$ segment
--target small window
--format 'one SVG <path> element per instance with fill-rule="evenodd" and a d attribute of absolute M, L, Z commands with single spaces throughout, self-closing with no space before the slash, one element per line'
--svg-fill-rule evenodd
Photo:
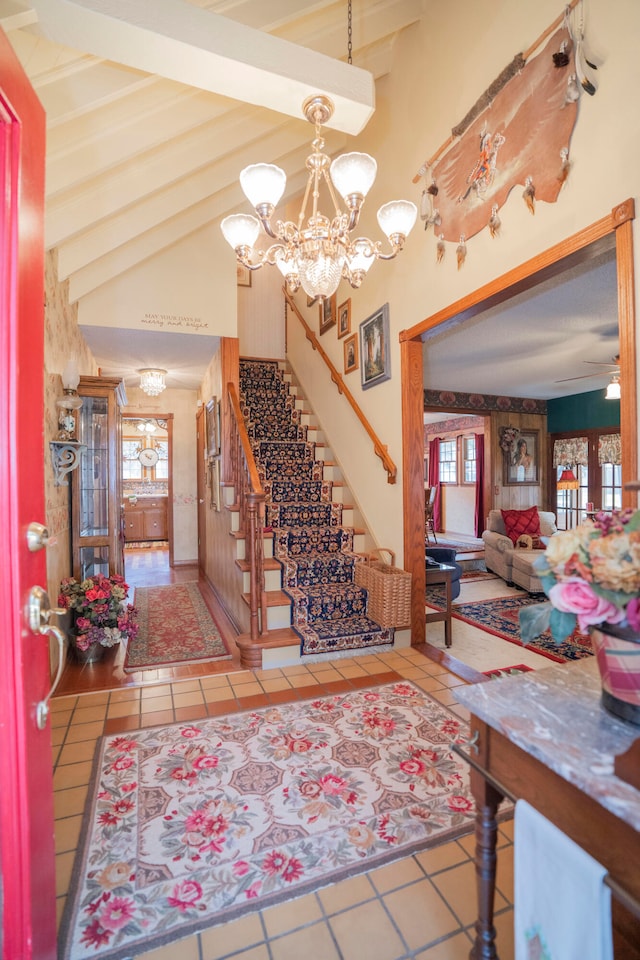
<path fill-rule="evenodd" d="M 448 441 L 440 441 L 439 448 L 439 479 L 441 483 L 448 483 L 455 484 L 457 481 L 457 452 L 455 439 Z"/>
<path fill-rule="evenodd" d="M 122 465 L 122 478 L 126 480 L 133 480 L 142 479 L 142 465 L 138 458 L 141 447 L 141 443 L 136 440 L 122 440 L 122 454 L 123 458 Z"/>
<path fill-rule="evenodd" d="M 607 511 L 622 509 L 622 488 L 621 465 L 610 463 L 602 463 L 601 468 L 601 509 Z"/>
<path fill-rule="evenodd" d="M 477 475 L 476 470 L 476 440 L 474 435 L 462 437 L 463 480 L 461 481 L 466 484 L 475 484 Z"/>
<path fill-rule="evenodd" d="M 159 456 L 159 458 L 155 467 L 155 480 L 168 479 L 169 472 L 168 469 L 168 441 L 155 441 L 154 444 L 156 450 Z"/>

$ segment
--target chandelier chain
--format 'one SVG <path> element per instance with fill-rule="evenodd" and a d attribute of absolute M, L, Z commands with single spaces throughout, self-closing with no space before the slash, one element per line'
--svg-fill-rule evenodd
<path fill-rule="evenodd" d="M 348 16 L 347 20 L 348 24 L 348 63 L 352 65 L 352 0 L 348 0 L 347 6 L 348 8 Z"/>

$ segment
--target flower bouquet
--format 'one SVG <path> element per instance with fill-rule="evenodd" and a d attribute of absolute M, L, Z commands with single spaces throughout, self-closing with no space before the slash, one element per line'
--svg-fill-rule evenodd
<path fill-rule="evenodd" d="M 138 633 L 137 612 L 131 604 L 124 604 L 129 588 L 123 577 L 115 574 L 108 577 L 98 574 L 79 582 L 74 578 L 66 578 L 62 580 L 58 601 L 59 606 L 71 611 L 74 619 L 72 629 L 75 645 L 79 651 L 86 652 L 93 643 L 109 648 L 124 639 L 133 639 Z"/>
<path fill-rule="evenodd" d="M 522 643 L 526 643 L 549 628 L 556 643 L 566 640 L 577 626 L 585 633 L 591 627 L 607 624 L 630 629 L 640 634 L 640 511 L 625 510 L 608 513 L 602 512 L 573 529 L 555 534 L 551 537 L 544 553 L 534 563 L 549 601 L 521 609 L 519 613 Z"/>

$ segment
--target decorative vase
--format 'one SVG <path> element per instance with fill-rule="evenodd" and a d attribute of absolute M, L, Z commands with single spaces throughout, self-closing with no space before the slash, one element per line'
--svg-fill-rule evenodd
<path fill-rule="evenodd" d="M 71 647 L 75 661 L 82 664 L 98 662 L 103 659 L 107 648 L 98 642 L 91 643 L 86 650 L 80 650 L 73 641 Z"/>
<path fill-rule="evenodd" d="M 589 628 L 600 673 L 602 686 L 602 704 L 607 711 L 624 720 L 640 725 L 640 636 L 630 628 L 619 627 L 603 623 L 602 626 Z"/>

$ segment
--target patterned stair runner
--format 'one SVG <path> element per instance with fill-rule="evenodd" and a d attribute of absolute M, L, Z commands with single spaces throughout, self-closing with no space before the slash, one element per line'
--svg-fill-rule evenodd
<path fill-rule="evenodd" d="M 240 360 L 241 404 L 258 469 L 266 495 L 266 525 L 273 530 L 274 544 L 273 555 L 282 565 L 282 589 L 292 600 L 291 626 L 301 639 L 301 655 L 322 654 L 388 644 L 393 641 L 393 630 L 382 628 L 367 616 L 367 591 L 354 583 L 354 565 L 362 559 L 354 550 L 354 529 L 342 525 L 342 504 L 332 501 L 332 483 L 324 479 L 324 462 L 315 458 L 315 445 L 307 440 L 307 427 L 300 424 L 300 413 L 282 373 L 275 361 Z"/>

